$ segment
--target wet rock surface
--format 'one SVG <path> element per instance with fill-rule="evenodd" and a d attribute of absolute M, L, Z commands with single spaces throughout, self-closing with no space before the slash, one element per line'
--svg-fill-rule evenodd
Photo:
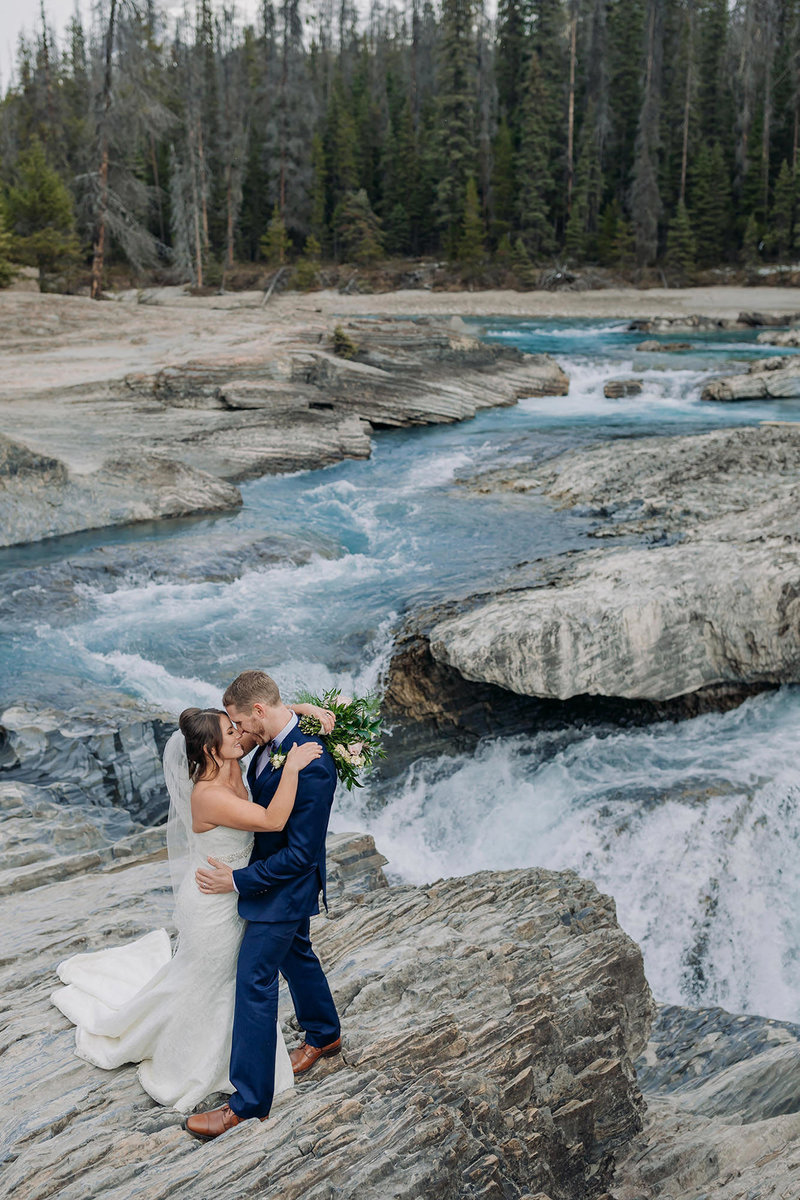
<path fill-rule="evenodd" d="M 736 1016 L 719 1009 L 694 1010 L 665 1005 L 659 1010 L 646 1051 L 637 1063 L 637 1075 L 648 1105 L 644 1129 L 621 1156 L 613 1189 L 616 1200 L 696 1200 L 700 1196 L 725 1200 L 790 1200 L 797 1195 L 797 1173 L 800 1168 L 800 1027 L 755 1016 Z"/>
<path fill-rule="evenodd" d="M 247 1122 L 211 1145 L 201 1145 L 181 1130 L 179 1113 L 157 1108 L 139 1088 L 133 1066 L 102 1073 L 72 1055 L 73 1030 L 48 1000 L 56 961 L 73 952 L 114 944 L 169 922 L 171 905 L 166 864 L 128 862 L 36 888 L 20 898 L 0 897 L 0 918 L 6 933 L 2 968 L 6 1115 L 2 1136 L 4 1167 L 0 1193 L 26 1200 L 143 1197 L 279 1197 L 425 1198 L 433 1196 L 549 1196 L 553 1200 L 589 1200 L 607 1193 L 616 1157 L 641 1126 L 642 1107 L 631 1064 L 646 1043 L 652 1008 L 639 951 L 616 924 L 613 902 L 570 872 L 520 871 L 441 881 L 427 888 L 385 888 L 336 898 L 329 919 L 315 919 L 314 942 L 327 970 L 343 1022 L 344 1056 L 322 1064 L 290 1094 L 279 1098 L 267 1123 Z M 298 1038 L 286 997 L 280 1011 L 290 1045 Z"/>
<path fill-rule="evenodd" d="M 800 355 L 793 358 L 782 357 L 774 360 L 766 360 L 752 364 L 747 372 L 712 380 L 703 388 L 702 399 L 706 401 L 722 402 L 761 399 L 793 399 L 800 396 Z"/>
<path fill-rule="evenodd" d="M 466 680 L 543 700 L 574 701 L 582 697 L 619 698 L 659 705 L 687 702 L 727 707 L 762 687 L 800 681 L 800 429 L 775 423 L 687 437 L 617 440 L 532 463 L 501 468 L 466 483 L 480 490 L 543 494 L 595 518 L 594 537 L 646 539 L 647 544 L 590 550 L 520 568 L 504 591 L 453 603 L 442 615 L 411 620 L 409 632 L 425 638 L 432 658 Z M 393 668 L 395 693 L 402 693 L 403 661 L 399 653 Z M 454 690 L 453 711 L 467 709 L 462 686 Z M 438 703 L 448 710 L 448 692 L 443 689 Z"/>
<path fill-rule="evenodd" d="M 621 398 L 640 394 L 643 389 L 643 383 L 640 378 L 622 378 L 609 380 L 604 384 L 603 393 L 606 398 Z"/>

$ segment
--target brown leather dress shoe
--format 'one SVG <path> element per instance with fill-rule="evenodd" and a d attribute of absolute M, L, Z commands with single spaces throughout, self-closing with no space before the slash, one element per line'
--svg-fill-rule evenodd
<path fill-rule="evenodd" d="M 290 1053 L 290 1059 L 295 1076 L 305 1073 L 321 1058 L 334 1056 L 341 1052 L 341 1036 L 333 1042 L 323 1047 L 315 1047 L 305 1043 Z"/>
<path fill-rule="evenodd" d="M 203 1141 L 210 1141 L 243 1121 L 231 1108 L 226 1104 L 219 1108 L 202 1113 L 193 1114 L 187 1118 L 184 1127 L 193 1136 Z"/>

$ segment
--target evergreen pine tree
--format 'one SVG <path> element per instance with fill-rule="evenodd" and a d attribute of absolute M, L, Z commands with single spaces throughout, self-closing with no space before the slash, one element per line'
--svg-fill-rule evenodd
<path fill-rule="evenodd" d="M 49 166 L 41 143 L 35 138 L 29 148 L 21 154 L 18 163 L 18 185 L 10 188 L 8 196 L 8 214 L 13 236 L 13 252 L 20 261 L 37 267 L 39 271 L 39 286 L 43 291 L 47 275 L 73 266 L 81 252 L 74 230 L 74 219 L 72 197 L 57 173 Z"/>
<path fill-rule="evenodd" d="M 795 189 L 795 180 L 785 158 L 782 163 L 774 191 L 773 202 L 771 208 L 768 241 L 770 246 L 777 254 L 779 260 L 784 260 L 792 246 L 792 231 L 794 215 Z"/>
<path fill-rule="evenodd" d="M 474 178 L 470 176 L 466 184 L 461 238 L 458 247 L 458 258 L 468 278 L 476 278 L 485 257 L 484 226 L 480 210 L 477 188 Z"/>
<path fill-rule="evenodd" d="M 690 195 L 690 207 L 691 221 L 696 237 L 699 263 L 704 266 L 715 265 L 723 258 L 728 241 L 731 222 L 730 184 L 727 168 L 719 142 L 710 149 L 704 143 L 699 149 L 692 172 Z"/>
<path fill-rule="evenodd" d="M 513 133 L 518 135 L 519 99 L 524 83 L 527 57 L 530 51 L 529 40 L 531 18 L 530 0 L 498 0 L 495 68 L 498 98 L 502 121 Z"/>
<path fill-rule="evenodd" d="M 511 241 L 510 234 L 505 233 L 500 240 L 495 251 L 495 262 L 500 266 L 504 268 L 512 266 L 514 253 Z"/>
<path fill-rule="evenodd" d="M 283 266 L 291 246 L 291 241 L 277 202 L 273 210 L 273 214 L 266 231 L 260 242 L 261 253 L 267 263 L 271 266 Z"/>
<path fill-rule="evenodd" d="M 4 211 L 0 206 L 0 288 L 5 288 L 12 282 L 16 274 L 16 270 L 11 259 L 11 237 L 8 231 Z"/>
<path fill-rule="evenodd" d="M 621 211 L 618 199 L 615 195 L 605 206 L 600 215 L 597 243 L 597 257 L 599 262 L 604 265 L 611 265 L 616 261 L 615 250 L 615 241 L 618 223 L 621 215 Z"/>
<path fill-rule="evenodd" d="M 536 286 L 537 273 L 522 237 L 518 237 L 514 243 L 511 258 L 511 264 L 518 282 L 524 288 L 532 288 Z"/>
<path fill-rule="evenodd" d="M 695 267 L 696 245 L 687 209 L 684 202 L 680 200 L 675 214 L 670 222 L 668 227 L 666 260 L 667 264 L 675 270 L 684 281 L 691 280 Z"/>
<path fill-rule="evenodd" d="M 321 257 L 321 247 L 315 236 L 311 234 L 307 238 L 301 255 L 296 264 L 292 277 L 292 285 L 300 290 L 307 291 L 313 288 L 318 283 Z"/>
<path fill-rule="evenodd" d="M 613 260 L 616 265 L 624 269 L 633 267 L 636 256 L 636 248 L 634 234 L 631 222 L 621 214 L 617 221 L 613 244 Z"/>
<path fill-rule="evenodd" d="M 493 147 L 493 164 L 491 194 L 491 208 L 492 212 L 491 229 L 493 238 L 497 244 L 506 236 L 510 234 L 514 225 L 516 186 L 514 174 L 514 150 L 511 130 L 504 116 L 499 125 Z"/>
<path fill-rule="evenodd" d="M 567 222 L 565 237 L 565 249 L 572 262 L 580 263 L 594 246 L 598 227 L 599 209 L 603 187 L 603 183 L 596 137 L 596 128 L 593 106 L 590 102 L 581 131 L 579 142 L 579 153 L 571 208 Z"/>
<path fill-rule="evenodd" d="M 437 189 L 438 212 L 445 251 L 450 258 L 455 258 L 460 237 L 465 192 L 467 179 L 475 174 L 475 49 L 473 27 L 474 0 L 442 0 L 438 76 L 437 119 L 438 182 Z"/>
<path fill-rule="evenodd" d="M 392 78 L 389 82 L 391 112 L 386 135 L 382 164 L 383 190 L 381 210 L 387 250 L 391 253 L 401 255 L 411 252 L 416 221 L 419 180 L 419 171 L 411 106 L 407 94 Z"/>
<path fill-rule="evenodd" d="M 372 209 L 366 191 L 362 189 L 347 193 L 338 206 L 334 216 L 334 223 L 338 241 L 344 260 L 366 265 L 380 258 L 383 252 L 383 237 L 380 221 Z"/>
<path fill-rule="evenodd" d="M 326 190 L 327 176 L 324 147 L 322 137 L 317 133 L 312 137 L 311 152 L 311 168 L 312 172 L 311 193 L 311 208 L 310 225 L 313 237 L 320 247 L 324 244 L 327 228 L 327 219 Z"/>
<path fill-rule="evenodd" d="M 744 264 L 749 270 L 753 270 L 761 263 L 761 235 L 756 214 L 751 212 L 746 223 L 743 241 L 741 258 Z"/>
<path fill-rule="evenodd" d="M 520 146 L 516 166 L 518 185 L 518 222 L 524 244 L 534 257 L 550 253 L 554 246 L 554 235 L 547 200 L 552 183 L 550 171 L 551 151 L 550 125 L 547 115 L 549 106 L 547 93 L 538 56 L 531 54 L 526 86 L 521 105 L 521 125 Z"/>
<path fill-rule="evenodd" d="M 393 207 L 384 221 L 385 241 L 387 252 L 391 254 L 402 255 L 409 252 L 411 241 L 411 224 L 408 212 L 404 204 L 398 202 Z"/>

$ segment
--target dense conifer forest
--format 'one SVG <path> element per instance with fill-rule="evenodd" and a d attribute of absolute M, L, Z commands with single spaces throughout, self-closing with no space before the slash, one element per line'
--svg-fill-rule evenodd
<path fill-rule="evenodd" d="M 688 282 L 701 270 L 730 263 L 752 271 L 763 263 L 791 261 L 800 248 L 798 145 L 800 138 L 800 0 L 502 0 L 491 13 L 476 0 L 408 0 L 400 6 L 373 0 L 369 10 L 330 0 L 264 0 L 253 24 L 204 0 L 169 22 L 152 0 L 103 0 L 88 27 L 75 18 L 65 30 L 51 29 L 43 6 L 36 36 L 19 41 L 15 76 L 0 103 L 0 285 L 10 276 L 9 258 L 37 266 L 43 283 L 82 276 L 98 295 L 113 270 L 219 287 L 243 263 L 283 270 L 299 287 L 313 286 L 323 262 L 365 265 L 385 259 L 432 256 L 447 262 L 467 281 L 505 271 L 524 287 L 544 265 L 603 266 L 639 274 L 655 269 Z"/>

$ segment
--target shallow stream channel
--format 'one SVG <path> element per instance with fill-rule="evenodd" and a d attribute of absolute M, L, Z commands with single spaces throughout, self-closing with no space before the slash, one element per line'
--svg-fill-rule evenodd
<path fill-rule="evenodd" d="M 0 552 L 0 699 L 27 698 L 64 706 L 95 689 L 115 688 L 175 714 L 191 703 L 218 704 L 223 685 L 246 666 L 263 665 L 276 676 L 285 695 L 336 684 L 348 692 L 379 688 L 396 632 L 407 613 L 423 606 L 499 587 L 516 564 L 587 547 L 597 518 L 514 494 L 483 495 L 463 483 L 484 470 L 603 439 L 688 433 L 765 420 L 800 420 L 800 401 L 710 404 L 699 399 L 706 378 L 743 360 L 776 351 L 756 344 L 756 332 L 674 335 L 692 349 L 674 354 L 638 354 L 625 322 L 494 320 L 479 326 L 488 339 L 554 355 L 570 376 L 569 394 L 491 410 L 460 424 L 376 433 L 372 459 L 246 483 L 242 510 L 223 517 L 99 531 Z M 621 924 L 643 947 L 648 977 L 657 999 L 800 1021 L 800 770 L 800 688 L 787 688 L 751 699 L 732 712 L 637 728 L 602 726 L 487 740 L 470 753 L 423 758 L 382 784 L 338 796 L 332 827 L 373 832 L 392 879 L 418 883 L 479 870 L 536 866 L 576 870 L 615 897 Z M 644 392 L 626 399 L 605 399 L 603 382 L 640 371 Z"/>

